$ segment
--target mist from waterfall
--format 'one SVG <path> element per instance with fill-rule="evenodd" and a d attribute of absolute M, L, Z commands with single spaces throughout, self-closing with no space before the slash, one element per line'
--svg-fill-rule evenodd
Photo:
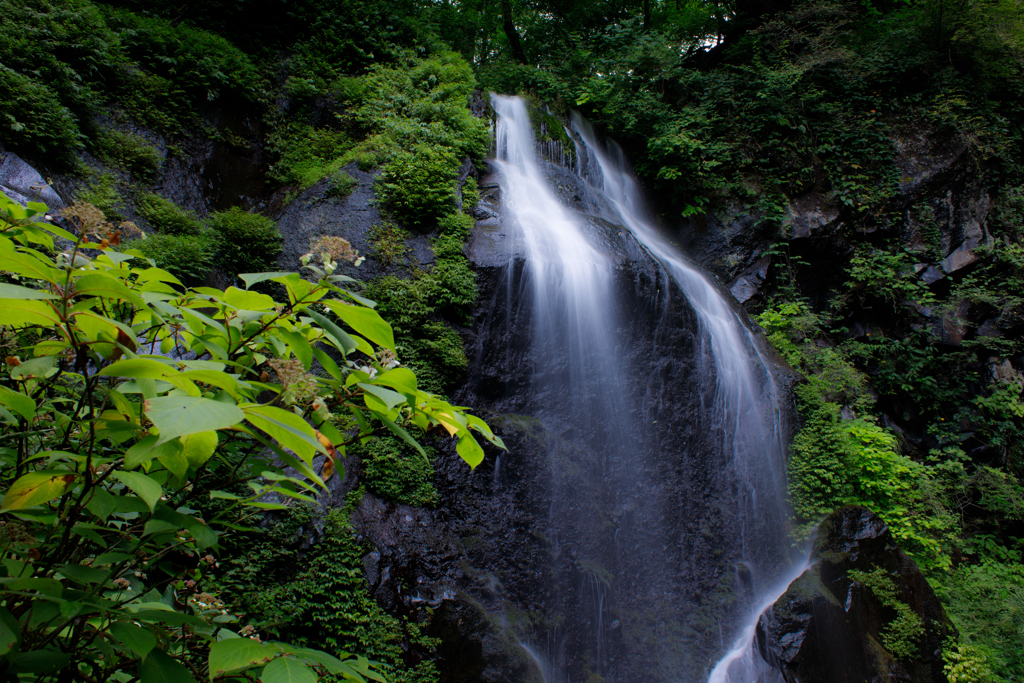
<path fill-rule="evenodd" d="M 536 417 L 555 435 L 548 448 L 552 490 L 547 532 L 553 548 L 550 572 L 550 628 L 526 647 L 547 683 L 578 683 L 596 675 L 603 681 L 695 681 L 711 675 L 717 682 L 752 683 L 762 672 L 751 643 L 754 622 L 764 602 L 777 596 L 797 569 L 787 539 L 784 448 L 786 432 L 772 366 L 729 296 L 663 238 L 650 217 L 637 183 L 617 146 L 600 142 L 587 122 L 575 116 L 571 130 L 577 156 L 561 171 L 574 177 L 572 202 L 560 195 L 549 165 L 539 155 L 526 104 L 520 98 L 491 95 L 496 117 L 496 161 L 512 259 L 525 259 L 523 278 L 507 277 L 508 324 L 529 324 L 534 363 L 530 383 L 538 402 Z M 665 452 L 665 443 L 674 443 L 658 419 L 664 380 L 625 361 L 636 334 L 651 335 L 664 344 L 673 337 L 656 313 L 684 305 L 695 321 L 691 372 L 700 403 L 693 436 L 676 452 Z M 657 281 L 644 300 L 624 303 L 614 284 L 621 264 L 606 251 L 609 226 L 622 226 L 617 235 L 636 241 L 630 247 L 655 264 Z M 714 510 L 708 510 L 691 469 L 697 454 L 713 468 Z M 649 330 L 636 322 L 639 307 L 654 312 L 655 325 Z M 713 549 L 691 558 L 687 551 L 708 545 L 707 534 L 716 535 Z M 692 477 L 675 487 L 667 480 Z M 563 149 L 552 157 L 564 162 Z M 719 592 L 706 594 L 713 582 Z"/>

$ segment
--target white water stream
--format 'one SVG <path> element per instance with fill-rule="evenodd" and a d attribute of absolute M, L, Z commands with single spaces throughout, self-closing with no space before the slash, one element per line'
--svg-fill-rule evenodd
<path fill-rule="evenodd" d="M 510 251 L 525 255 L 533 341 L 539 350 L 534 385 L 573 406 L 571 413 L 595 454 L 592 477 L 601 483 L 589 497 L 638 521 L 628 532 L 637 543 L 626 544 L 618 532 L 606 539 L 585 524 L 595 514 L 568 491 L 550 511 L 554 533 L 578 554 L 578 566 L 600 559 L 610 568 L 594 568 L 583 585 L 558 585 L 560 573 L 553 567 L 554 592 L 564 596 L 565 615 L 552 615 L 554 622 L 576 618 L 587 669 L 607 681 L 622 680 L 628 657 L 653 659 L 649 680 L 684 681 L 672 672 L 676 662 L 714 654 L 680 653 L 669 626 L 697 608 L 681 598 L 676 582 L 683 569 L 673 566 L 674 528 L 654 502 L 659 462 L 675 454 L 656 454 L 652 463 L 640 457 L 644 443 L 654 442 L 632 416 L 644 414 L 650 397 L 631 395 L 619 361 L 623 340 L 615 304 L 613 259 L 595 246 L 594 226 L 555 192 L 539 156 L 525 103 L 516 97 L 491 96 L 497 118 L 496 139 L 503 208 L 518 246 Z M 578 155 L 573 172 L 586 188 L 590 215 L 625 228 L 685 296 L 698 321 L 694 363 L 699 380 L 701 425 L 718 453 L 718 476 L 730 493 L 729 509 L 723 512 L 722 548 L 728 547 L 748 581 L 738 616 L 718 620 L 720 662 L 706 661 L 713 683 L 752 683 L 766 671 L 751 643 L 758 616 L 804 568 L 793 562 L 786 533 L 784 440 L 786 435 L 775 379 L 754 335 L 725 293 L 663 238 L 648 215 L 640 189 L 617 147 L 601 144 L 586 121 L 576 117 L 572 131 Z M 569 626 L 554 626 L 545 643 L 527 647 L 547 683 L 571 683 L 583 679 L 578 662 L 565 655 Z M 635 616 L 644 605 L 657 612 L 661 603 L 665 612 L 653 621 L 660 638 L 637 646 L 618 634 L 617 608 Z M 685 517 L 699 511 L 678 508 L 670 514 Z"/>

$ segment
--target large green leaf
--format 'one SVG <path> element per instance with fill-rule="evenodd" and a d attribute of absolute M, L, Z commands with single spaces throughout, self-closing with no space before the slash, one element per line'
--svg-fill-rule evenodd
<path fill-rule="evenodd" d="M 13 649 L 18 645 L 21 639 L 21 626 L 17 619 L 5 608 L 0 607 L 0 657 L 4 657 Z"/>
<path fill-rule="evenodd" d="M 138 668 L 140 683 L 196 683 L 195 679 L 189 671 L 176 660 L 160 650 L 154 650 Z"/>
<path fill-rule="evenodd" d="M 417 380 L 415 374 L 407 368 L 401 367 L 397 367 L 385 372 L 369 382 L 376 385 L 388 386 L 398 391 L 408 393 L 415 393 L 417 390 Z"/>
<path fill-rule="evenodd" d="M 0 299 L 0 310 L 3 310 L 3 324 L 8 326 L 39 325 L 51 327 L 56 325 L 60 322 L 60 318 L 53 306 L 45 301 L 12 299 Z"/>
<path fill-rule="evenodd" d="M 264 669 L 260 680 L 264 683 L 317 683 L 317 676 L 311 668 L 294 658 L 287 656 L 282 656 L 271 661 Z"/>
<path fill-rule="evenodd" d="M 458 453 L 462 458 L 466 462 L 473 468 L 479 465 L 484 459 L 484 452 L 473 436 L 466 430 L 459 439 L 456 448 Z"/>
<path fill-rule="evenodd" d="M 272 309 L 277 305 L 273 298 L 267 295 L 262 293 L 238 289 L 234 287 L 230 287 L 224 292 L 223 301 L 236 309 L 256 311 L 268 311 Z"/>
<path fill-rule="evenodd" d="M 305 313 L 309 315 L 313 320 L 317 322 L 327 335 L 329 339 L 343 354 L 347 355 L 358 348 L 357 342 L 348 334 L 327 317 L 315 311 L 307 309 Z"/>
<path fill-rule="evenodd" d="M 293 451 L 303 459 L 307 461 L 311 460 L 315 451 L 319 451 L 326 454 L 325 448 L 320 444 L 312 427 L 296 414 L 292 412 L 271 406 L 249 405 L 243 408 L 246 417 L 250 423 L 270 436 L 284 447 Z"/>
<path fill-rule="evenodd" d="M 219 641 L 212 644 L 210 648 L 208 663 L 209 674 L 211 680 L 224 674 L 266 664 L 272 660 L 280 651 L 248 638 L 238 638 Z"/>
<path fill-rule="evenodd" d="M 240 274 L 237 276 L 244 281 L 247 289 L 260 282 L 277 278 L 285 277 L 294 274 L 290 272 L 264 272 L 262 273 L 250 273 Z"/>
<path fill-rule="evenodd" d="M 325 300 L 321 303 L 331 310 L 357 333 L 368 338 L 379 346 L 394 350 L 395 344 L 392 328 L 380 315 L 377 311 L 365 307 L 348 304 L 339 300 Z"/>
<path fill-rule="evenodd" d="M 386 388 L 365 383 L 358 383 L 358 386 L 377 398 L 387 406 L 384 412 L 388 412 L 398 404 L 407 402 L 408 398 L 404 395 Z"/>
<path fill-rule="evenodd" d="M 56 295 L 48 291 L 33 289 L 19 285 L 7 283 L 0 283 L 0 298 L 9 299 L 20 299 L 24 300 L 29 299 L 48 300 L 61 298 Z"/>
<path fill-rule="evenodd" d="M 149 630 L 131 623 L 116 621 L 110 624 L 109 632 L 113 640 L 120 643 L 144 660 L 157 644 L 157 637 Z"/>
<path fill-rule="evenodd" d="M 27 420 L 32 420 L 35 414 L 36 408 L 36 404 L 30 397 L 0 385 L 0 403 L 17 413 Z"/>
<path fill-rule="evenodd" d="M 184 446 L 184 455 L 189 465 L 193 467 L 201 467 L 212 456 L 216 449 L 218 444 L 218 434 L 214 431 L 200 432 L 181 437 L 181 441 Z"/>
<path fill-rule="evenodd" d="M 35 506 L 62 495 L 69 485 L 76 479 L 78 475 L 66 470 L 45 470 L 26 474 L 14 481 L 0 505 L 0 510 L 15 510 Z"/>
<path fill-rule="evenodd" d="M 294 354 L 303 364 L 304 368 L 308 371 L 311 366 L 313 356 L 313 352 L 309 343 L 303 335 L 297 332 L 287 330 L 283 328 L 278 328 L 277 332 L 283 337 L 289 348 Z"/>
<path fill-rule="evenodd" d="M 91 272 L 76 279 L 74 285 L 75 296 L 94 296 L 129 301 L 138 308 L 145 308 L 145 303 L 138 294 L 130 290 L 120 281 L 103 273 L 97 272 Z"/>
<path fill-rule="evenodd" d="M 236 405 L 199 397 L 185 396 L 169 396 L 147 399 L 144 403 L 146 415 L 160 431 L 158 444 L 181 436 L 231 427 L 245 420 L 246 416 Z"/>
<path fill-rule="evenodd" d="M 117 471 L 113 476 L 123 483 L 143 500 L 152 511 L 162 495 L 162 488 L 160 484 L 150 477 L 139 472 L 135 472 Z"/>

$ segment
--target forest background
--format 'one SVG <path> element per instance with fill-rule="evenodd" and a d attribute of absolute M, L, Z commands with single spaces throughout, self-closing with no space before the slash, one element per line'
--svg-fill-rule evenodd
<path fill-rule="evenodd" d="M 211 273 L 275 271 L 281 239 L 275 226 L 245 205 L 201 215 L 152 191 L 157 170 L 186 153 L 181 142 L 196 132 L 231 146 L 239 134 L 211 123 L 211 111 L 228 109 L 258 111 L 269 181 L 282 205 L 321 181 L 336 196 L 353 191 L 352 166 L 381 172 L 374 189 L 391 220 L 377 226 L 370 257 L 384 264 L 401 261 L 409 234 L 430 233 L 439 261 L 411 278 L 385 274 L 356 287 L 394 331 L 393 349 L 428 391 L 441 396 L 455 387 L 467 362 L 455 326 L 464 323 L 476 299 L 473 274 L 461 252 L 472 222 L 473 182 L 459 182 L 463 158 L 481 167 L 489 147 L 486 122 L 472 115 L 475 91 L 519 92 L 559 117 L 576 108 L 623 146 L 667 228 L 724 282 L 757 271 L 762 281 L 744 304 L 786 360 L 808 378 L 796 389 L 800 424 L 790 456 L 790 493 L 802 533 L 837 506 L 858 502 L 876 510 L 929 577 L 959 631 L 960 681 L 1024 679 L 1024 347 L 1024 168 L 1021 164 L 1024 10 L 1013 0 L 874 2 L 525 1 L 403 2 L 237 0 L 181 3 L 6 0 L 0 3 L 0 136 L 5 148 L 75 187 L 78 211 L 65 214 L 82 233 L 86 218 L 109 233 L 130 218 L 148 237 L 128 244 L 170 277 L 170 287 L 208 297 Z M 436 680 L 431 660 L 407 656 L 409 642 L 428 653 L 432 645 L 409 618 L 388 616 L 362 590 L 360 541 L 347 532 L 346 509 L 329 517 L 332 541 L 311 549 L 289 544 L 313 513 L 300 505 L 258 529 L 232 521 L 218 532 L 219 567 L 166 567 L 156 596 L 169 609 L 204 615 L 191 596 L 208 595 L 264 636 L 372 656 L 393 680 Z M 431 505 L 430 466 L 400 436 L 351 443 L 366 487 L 390 500 Z M 110 640 L 128 681 L 158 651 L 202 676 L 210 643 L 197 641 L 193 652 L 154 643 L 164 627 L 152 626 L 154 646 Z M 26 520 L 6 527 L 7 584 L 21 578 L 37 537 Z M 34 617 L 12 596 L 0 618 L 11 632 L 45 633 L 56 616 Z M 6 403 L 6 430 L 28 432 L 43 410 L 64 441 L 57 414 L 34 397 L 31 417 Z M 331 268 L 357 257 L 338 244 L 318 244 L 313 264 Z M 5 327 L 5 356 L 23 359 L 36 340 Z M 5 392 L 41 391 L 10 362 L 2 379 Z M 15 658 L 31 651 L 29 639 L 13 635 L 0 643 L 15 672 Z M 7 208 L 6 231 L 25 229 L 32 217 Z M 971 197 L 974 222 L 951 203 L 952 194 Z M 288 297 L 287 284 L 262 282 L 270 296 Z M 336 424 L 339 444 L 360 424 Z M 73 660 L 82 673 L 101 651 Z M 281 544 L 300 568 L 281 567 Z M 902 163 L 917 144 L 919 168 Z M 325 671 L 307 652 L 302 666 Z M 801 221 L 810 203 L 821 219 Z M 274 347 L 286 359 L 305 353 Z M 4 284 L 37 288 L 29 279 Z M 547 134 L 568 144 L 551 124 Z"/>

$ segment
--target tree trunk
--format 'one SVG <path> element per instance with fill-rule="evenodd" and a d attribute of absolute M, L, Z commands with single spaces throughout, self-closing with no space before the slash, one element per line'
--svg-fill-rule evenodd
<path fill-rule="evenodd" d="M 512 51 L 513 57 L 519 63 L 526 64 L 527 62 L 521 43 L 519 36 L 512 20 L 512 13 L 510 0 L 502 0 L 503 29 L 508 40 Z"/>

